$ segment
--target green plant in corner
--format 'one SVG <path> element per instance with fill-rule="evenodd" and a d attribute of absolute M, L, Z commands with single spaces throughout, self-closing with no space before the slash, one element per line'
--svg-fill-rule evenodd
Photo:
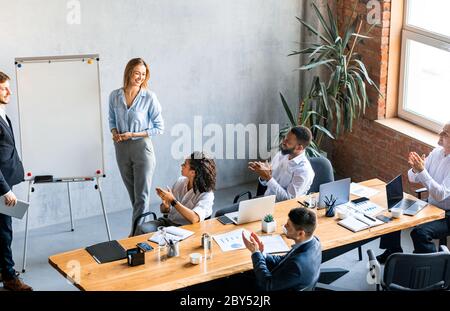
<path fill-rule="evenodd" d="M 375 89 L 382 96 L 379 89 L 371 79 L 360 55 L 356 52 L 356 48 L 362 39 L 371 39 L 366 35 L 361 35 L 362 21 L 358 17 L 349 19 L 345 24 L 343 33 L 341 35 L 336 17 L 327 3 L 327 21 L 314 2 L 312 5 L 316 15 L 323 29 L 322 33 L 297 16 L 298 21 L 319 39 L 320 43 L 314 44 L 307 48 L 294 52 L 288 55 L 308 55 L 308 62 L 297 70 L 309 71 L 318 68 L 326 68 L 328 72 L 321 77 L 317 75 L 312 79 L 311 86 L 301 102 L 298 123 L 294 118 L 283 96 L 281 98 L 283 105 L 292 126 L 300 124 L 310 127 L 313 134 L 313 143 L 307 152 L 309 156 L 316 156 L 320 154 L 320 147 L 325 136 L 332 138 L 337 137 L 344 131 L 352 131 L 353 121 L 365 113 L 366 107 L 370 104 L 367 95 L 367 84 Z M 280 136 L 284 135 L 289 131 L 286 127 L 280 131 Z"/>

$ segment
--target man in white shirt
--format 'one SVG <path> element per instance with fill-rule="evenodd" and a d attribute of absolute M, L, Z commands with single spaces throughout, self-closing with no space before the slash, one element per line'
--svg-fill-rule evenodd
<path fill-rule="evenodd" d="M 310 188 L 314 178 L 315 174 L 307 157 L 305 151 L 312 139 L 311 131 L 306 127 L 302 126 L 298 126 L 291 129 L 291 130 L 284 139 L 280 147 L 281 151 L 275 155 L 270 164 L 266 162 L 249 162 L 249 170 L 256 172 L 259 176 L 259 181 L 262 186 L 268 186 L 263 196 L 276 195 L 276 202 L 292 199 L 306 194 Z"/>
<path fill-rule="evenodd" d="M 446 236 L 450 234 L 450 120 L 444 127 L 439 136 L 438 146 L 425 159 L 425 155 L 419 156 L 415 151 L 409 154 L 408 162 L 412 168 L 408 172 L 409 181 L 413 183 L 419 183 L 426 187 L 429 193 L 428 202 L 446 211 L 446 215 L 445 219 L 435 221 L 418 226 L 410 233 L 414 244 L 414 253 L 426 253 L 435 252 L 436 248 L 433 239 L 438 239 Z M 380 248 L 384 248 L 387 250 L 381 255 L 377 256 L 378 260 L 383 264 L 389 255 L 395 252 L 402 252 L 400 241 L 400 231 L 385 236 L 381 238 Z"/>

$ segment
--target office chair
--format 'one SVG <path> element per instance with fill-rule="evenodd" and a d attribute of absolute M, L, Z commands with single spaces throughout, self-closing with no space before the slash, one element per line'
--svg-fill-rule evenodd
<path fill-rule="evenodd" d="M 425 201 L 429 201 L 426 199 L 422 199 L 422 194 L 428 192 L 428 189 L 424 187 L 425 188 L 422 188 L 415 190 L 416 196 L 417 194 L 418 199 Z M 447 246 L 447 237 L 449 236 L 443 236 L 439 238 L 439 245 L 443 245 Z"/>
<path fill-rule="evenodd" d="M 333 168 L 331 163 L 326 157 L 319 157 L 309 158 L 310 163 L 314 171 L 315 175 L 312 183 L 308 193 L 314 193 L 319 192 L 320 185 L 326 183 L 334 181 L 334 177 Z"/>
<path fill-rule="evenodd" d="M 135 220 L 133 224 L 133 236 L 135 235 L 136 229 L 140 219 L 141 219 L 145 217 L 152 215 L 153 216 L 153 220 L 157 220 L 157 217 L 155 213 L 153 212 L 147 212 L 138 216 Z M 204 220 L 208 220 L 211 219 L 211 214 L 210 216 L 204 219 Z M 167 218 L 167 214 L 162 214 L 164 215 L 162 216 Z"/>
<path fill-rule="evenodd" d="M 410 254 L 396 253 L 389 256 L 386 262 L 383 275 L 381 272 L 381 267 L 374 254 L 370 248 L 367 252 L 369 257 L 369 274 L 367 278 L 369 282 L 376 285 L 377 291 L 381 289 L 387 291 L 424 291 L 447 290 L 450 284 L 450 252 L 446 246 L 440 245 L 440 252 L 425 254 Z"/>

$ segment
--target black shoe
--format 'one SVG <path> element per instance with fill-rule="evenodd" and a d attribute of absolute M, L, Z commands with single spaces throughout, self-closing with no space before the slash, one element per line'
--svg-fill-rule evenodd
<path fill-rule="evenodd" d="M 396 253 L 403 253 L 403 252 L 402 248 L 399 248 L 395 249 L 387 249 L 380 255 L 376 256 L 376 258 L 380 264 L 384 264 L 390 255 Z"/>

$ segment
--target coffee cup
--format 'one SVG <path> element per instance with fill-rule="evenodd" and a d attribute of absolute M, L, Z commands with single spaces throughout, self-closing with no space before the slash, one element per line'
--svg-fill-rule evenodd
<path fill-rule="evenodd" d="M 341 220 L 345 219 L 348 215 L 346 211 L 341 210 L 337 210 L 337 217 Z"/>
<path fill-rule="evenodd" d="M 399 208 L 394 208 L 392 209 L 391 210 L 391 214 L 393 218 L 399 218 L 401 217 L 403 213 L 403 209 Z"/>
<path fill-rule="evenodd" d="M 190 262 L 195 265 L 200 264 L 202 261 L 202 255 L 199 253 L 191 253 L 189 256 Z"/>

